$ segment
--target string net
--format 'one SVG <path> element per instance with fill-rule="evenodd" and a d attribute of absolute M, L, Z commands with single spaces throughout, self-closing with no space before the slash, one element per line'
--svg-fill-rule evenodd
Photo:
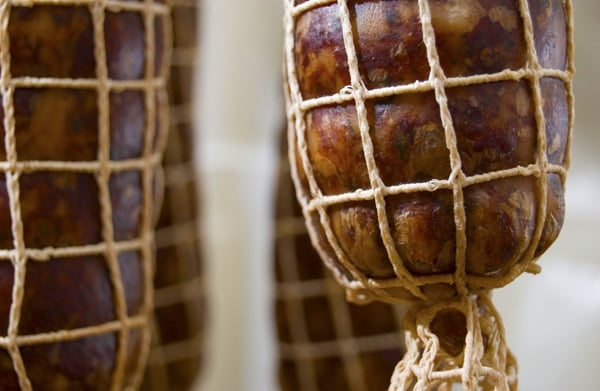
<path fill-rule="evenodd" d="M 516 390 L 518 385 L 516 359 L 507 348 L 504 329 L 500 316 L 495 309 L 487 293 L 479 296 L 464 297 L 460 300 L 452 300 L 413 306 L 405 316 L 404 327 L 407 353 L 397 366 L 391 380 L 390 390 L 453 390 L 453 384 L 461 384 L 464 390 Z"/>
<path fill-rule="evenodd" d="M 153 215 L 162 183 L 157 174 L 168 126 L 166 82 L 170 64 L 171 26 L 169 5 L 161 1 L 77 0 L 5 0 L 0 3 L 0 86 L 2 117 L 0 156 L 0 331 L 0 388 L 4 390 L 61 389 L 112 390 L 137 389 L 148 357 L 153 300 L 152 277 L 154 253 Z"/>
<path fill-rule="evenodd" d="M 343 291 L 323 264 L 310 242 L 289 176 L 289 166 L 285 153 L 285 143 L 282 143 L 282 154 L 279 166 L 279 177 L 277 189 L 275 248 L 276 294 L 275 311 L 277 326 L 279 354 L 279 383 L 283 391 L 349 390 L 354 391 L 382 390 L 386 388 L 395 366 L 405 352 L 400 326 L 407 307 L 399 304 L 393 305 L 375 302 L 365 305 L 358 305 L 347 302 Z M 281 138 L 285 142 L 285 133 Z"/>
<path fill-rule="evenodd" d="M 487 320 L 472 302 L 483 304 L 498 330 L 491 345 L 505 352 L 503 328 L 488 298 L 488 290 L 505 286 L 524 271 L 538 273 L 536 260 L 558 236 L 564 216 L 564 186 L 568 167 L 573 120 L 572 78 L 574 70 L 571 2 L 567 1 L 505 0 L 477 1 L 416 0 L 412 1 L 284 0 L 285 58 L 289 152 L 292 178 L 313 245 L 352 301 L 412 302 L 434 304 L 441 302 L 459 309 L 467 321 L 464 334 L 475 344 L 464 343 L 466 359 L 444 361 L 443 368 L 450 362 L 453 369 L 431 375 L 431 363 L 438 363 L 431 336 L 407 334 L 407 347 L 419 345 L 417 361 L 406 361 L 417 368 L 397 367 L 391 389 L 434 389 L 436 383 L 457 381 L 467 390 L 477 389 L 488 364 L 485 359 L 483 338 L 474 338 Z M 507 369 L 516 367 L 508 362 L 492 363 L 496 388 L 503 389 L 512 381 Z M 417 330 L 429 331 L 422 317 L 415 317 Z M 421 374 L 414 383 L 403 381 L 408 373 Z"/>
<path fill-rule="evenodd" d="M 156 228 L 156 259 L 153 334 L 153 340 L 142 390 L 189 390 L 201 368 L 203 353 L 203 339 L 205 323 L 205 296 L 201 252 L 201 238 L 199 230 L 199 221 L 196 162 L 193 151 L 195 128 L 193 88 L 198 56 L 197 35 L 200 2 L 196 0 L 170 0 L 173 29 L 173 50 L 171 58 L 171 70 L 168 85 L 170 108 L 170 128 L 163 160 L 165 184 L 164 200 Z"/>

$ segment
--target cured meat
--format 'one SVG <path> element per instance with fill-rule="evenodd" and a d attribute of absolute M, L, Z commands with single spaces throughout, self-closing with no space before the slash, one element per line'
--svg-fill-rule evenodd
<path fill-rule="evenodd" d="M 314 239 L 326 259 L 348 281 L 372 279 L 382 283 L 404 276 L 452 275 L 461 264 L 468 276 L 473 276 L 489 288 L 517 267 L 523 270 L 532 259 L 539 257 L 558 236 L 564 217 L 564 173 L 568 164 L 567 147 L 571 122 L 567 68 L 567 20 L 563 1 L 528 1 L 533 34 L 532 47 L 527 46 L 524 17 L 517 0 L 428 1 L 429 22 L 423 23 L 418 1 L 348 1 L 348 6 L 355 62 L 351 62 L 337 3 L 307 7 L 294 18 L 295 24 L 288 71 L 290 89 L 297 87 L 303 103 L 302 111 L 293 112 L 291 144 L 300 200 L 307 205 L 309 226 L 315 232 Z M 445 284 L 432 284 L 425 296 L 447 296 L 452 294 Z M 326 199 L 327 224 L 316 206 L 320 197 Z M 414 298 L 414 292 L 398 288 L 392 295 L 407 299 Z M 532 68 L 530 53 L 536 53 L 537 68 Z M 376 203 L 377 191 L 383 192 L 383 202 Z M 360 84 L 350 76 L 355 68 Z M 356 87 L 360 87 L 361 100 L 357 101 Z M 293 104 L 299 104 L 297 95 L 292 95 Z"/>
<path fill-rule="evenodd" d="M 0 334 L 9 339 L 0 350 L 0 389 L 104 390 L 125 388 L 138 383 L 148 340 L 144 335 L 144 327 L 149 327 L 144 297 L 152 287 L 145 283 L 151 263 L 138 242 L 150 232 L 143 220 L 144 208 L 153 200 L 144 198 L 144 173 L 142 166 L 150 116 L 143 91 L 127 87 L 111 90 L 103 97 L 94 84 L 109 80 L 143 83 L 146 73 L 146 33 L 143 14 L 135 9 L 104 9 L 103 42 L 106 64 L 97 64 L 96 35 L 91 6 L 30 4 L 26 6 L 8 5 L 7 46 L 10 62 L 6 70 L 16 85 L 13 93 L 3 90 L 0 162 L 5 165 L 0 175 L 0 248 L 6 255 L 0 261 Z M 118 169 L 103 177 L 96 166 L 103 160 L 116 164 L 132 162 L 131 168 Z M 102 151 L 102 124 L 106 124 L 108 148 Z M 158 33 L 154 45 L 156 57 L 162 57 Z M 163 132 L 163 122 L 157 121 L 156 134 Z M 7 147 L 6 139 L 14 139 L 14 151 Z M 16 328 L 17 343 L 9 342 L 15 335 L 9 328 Z M 157 26 L 163 25 L 162 15 L 156 14 Z M 100 103 L 104 98 L 106 112 L 102 112 Z M 12 110 L 8 119 L 8 99 Z M 10 162 L 17 162 L 17 168 L 10 167 Z"/>

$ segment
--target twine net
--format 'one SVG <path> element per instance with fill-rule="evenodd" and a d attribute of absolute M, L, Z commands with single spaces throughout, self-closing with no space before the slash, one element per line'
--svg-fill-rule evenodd
<path fill-rule="evenodd" d="M 518 386 L 516 359 L 506 346 L 504 326 L 487 293 L 479 296 L 465 297 L 460 300 L 441 301 L 433 304 L 413 306 L 406 315 L 403 326 L 405 331 L 406 354 L 394 370 L 389 390 L 453 390 L 453 384 L 461 384 L 464 390 L 516 390 Z"/>
<path fill-rule="evenodd" d="M 170 6 L 161 1 L 77 0 L 3 0 L 0 4 L 0 93 L 2 97 L 2 142 L 0 155 L 0 324 L 3 331 L 0 340 L 0 389 L 90 389 L 115 390 L 138 389 L 150 346 L 153 300 L 154 208 L 161 184 L 157 177 L 168 124 L 166 81 L 169 69 L 171 33 Z"/>
<path fill-rule="evenodd" d="M 199 221 L 196 162 L 193 151 L 195 126 L 193 89 L 198 56 L 197 35 L 200 2 L 196 0 L 171 0 L 173 28 L 173 50 L 171 58 L 171 70 L 168 85 L 170 108 L 170 128 L 163 160 L 165 187 L 164 199 L 156 230 L 156 259 L 153 331 L 153 340 L 142 390 L 188 390 L 200 372 L 203 355 L 203 339 L 205 323 L 205 296 L 200 242 Z"/>
<path fill-rule="evenodd" d="M 406 7 L 416 6 L 428 68 L 428 78 L 405 84 L 369 87 L 359 61 L 360 48 L 356 21 L 352 15 L 355 6 L 378 1 L 324 0 L 293 1 L 284 0 L 285 58 L 289 152 L 291 173 L 312 242 L 326 265 L 332 270 L 337 280 L 346 290 L 350 300 L 361 302 L 376 300 L 388 302 L 418 301 L 405 322 L 405 342 L 409 353 L 396 369 L 390 389 L 449 389 L 449 384 L 457 383 L 467 390 L 482 388 L 503 390 L 516 386 L 516 364 L 506 348 L 501 320 L 489 300 L 489 290 L 505 286 L 524 271 L 539 273 L 536 251 L 545 226 L 550 174 L 559 177 L 560 186 L 564 186 L 570 159 L 569 154 L 573 120 L 573 101 L 571 82 L 574 70 L 573 51 L 572 11 L 570 2 L 558 0 L 544 3 L 549 7 L 564 8 L 566 23 L 566 63 L 564 69 L 555 69 L 542 63 L 540 59 L 545 47 L 535 47 L 534 24 L 530 10 L 535 1 L 517 0 L 511 3 L 517 17 L 509 23 L 522 30 L 526 58 L 521 68 L 503 70 L 489 74 L 447 76 L 440 62 L 431 8 L 445 2 L 430 0 L 397 2 Z M 480 173 L 466 174 L 458 147 L 454 121 L 449 106 L 449 89 L 454 88 L 509 81 L 526 83 L 530 91 L 528 105 L 533 109 L 536 143 L 534 163 Z M 367 107 L 374 100 L 425 92 L 432 94 L 438 107 L 450 165 L 450 176 L 417 183 L 386 183 L 382 178 L 382 167 L 378 166 Z M 468 273 L 466 262 L 467 240 L 465 206 L 465 189 L 505 178 L 535 178 L 536 218 L 534 231 L 524 254 L 505 273 L 490 276 Z M 393 239 L 386 204 L 392 196 L 434 192 L 445 191 L 452 196 L 456 247 L 455 270 L 451 273 L 417 275 L 408 270 Z M 354 111 L 369 187 L 339 194 L 326 193 L 320 185 L 308 149 L 308 117 L 314 110 L 330 107 L 341 107 Z M 337 92 L 327 96 L 303 97 L 299 74 L 295 56 L 297 22 L 305 15 L 324 8 L 337 12 L 345 55 L 349 84 Z M 360 202 L 374 204 L 379 234 L 389 261 L 393 267 L 394 278 L 379 278 L 368 275 L 353 263 L 332 227 L 331 210 Z M 545 107 L 541 84 L 550 79 L 564 86 L 568 115 L 564 157 L 558 161 L 549 158 L 554 142 L 547 134 L 547 118 L 554 109 Z M 449 355 L 439 349 L 440 341 L 448 337 L 431 332 L 429 320 L 436 314 L 453 317 L 442 310 L 447 307 L 453 308 L 464 320 L 465 338 L 461 357 L 442 358 Z M 471 5 L 477 1 L 449 2 L 456 6 Z M 499 354 L 499 359 L 490 359 L 490 352 Z"/>
<path fill-rule="evenodd" d="M 364 305 L 358 305 L 347 302 L 343 290 L 323 264 L 311 244 L 289 177 L 289 165 L 283 152 L 280 161 L 277 194 L 275 245 L 276 296 L 275 306 L 279 354 L 279 381 L 282 391 L 337 391 L 364 391 L 385 389 L 396 364 L 405 351 L 400 327 L 407 307 L 399 304 L 392 305 L 376 302 Z"/>

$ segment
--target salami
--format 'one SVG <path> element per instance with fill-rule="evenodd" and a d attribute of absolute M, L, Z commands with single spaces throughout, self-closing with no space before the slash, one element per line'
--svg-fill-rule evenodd
<path fill-rule="evenodd" d="M 5 340 L 0 351 L 0 389 L 105 390 L 127 388 L 139 382 L 149 342 L 148 302 L 145 298 L 153 288 L 148 282 L 151 260 L 147 249 L 151 226 L 146 221 L 154 200 L 145 196 L 155 165 L 148 158 L 159 152 L 145 146 L 148 135 L 162 133 L 163 121 L 149 111 L 148 100 L 159 101 L 157 91 L 149 100 L 141 86 L 150 76 L 145 61 L 151 47 L 155 58 L 161 58 L 159 38 L 146 43 L 147 27 L 140 7 L 129 7 L 126 2 L 116 8 L 82 2 L 82 5 L 26 4 L 2 5 L 2 16 L 8 22 L 2 33 L 6 40 L 3 44 L 3 76 L 11 78 L 11 84 L 3 83 L 3 101 L 0 155 L 3 170 L 0 174 L 0 249 L 4 252 L 0 264 L 0 331 Z M 162 25 L 166 6 L 155 7 L 157 25 Z M 139 87 L 125 85 L 112 89 L 110 82 L 137 83 Z M 148 125 L 157 121 L 154 129 Z"/>
<path fill-rule="evenodd" d="M 566 11 L 562 1 L 527 1 L 528 9 L 522 9 L 518 1 L 500 0 L 429 1 L 423 8 L 418 1 L 348 1 L 348 28 L 344 27 L 337 2 L 313 6 L 300 1 L 288 47 L 287 71 L 291 101 L 291 155 L 299 194 L 316 247 L 348 288 L 359 280 L 361 286 L 382 287 L 382 296 L 405 299 L 447 297 L 455 293 L 451 276 L 463 270 L 473 288 L 501 287 L 542 254 L 558 236 L 564 217 L 564 188 L 571 117 Z M 394 281 L 410 278 L 421 290 L 407 289 L 405 283 Z M 430 282 L 429 276 L 443 276 L 451 284 Z"/>

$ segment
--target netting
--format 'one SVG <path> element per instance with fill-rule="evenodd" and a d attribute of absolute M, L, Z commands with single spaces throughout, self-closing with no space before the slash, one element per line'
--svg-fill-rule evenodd
<path fill-rule="evenodd" d="M 149 351 L 153 296 L 152 279 L 154 252 L 153 212 L 161 184 L 155 175 L 161 161 L 168 122 L 166 82 L 170 61 L 171 29 L 169 6 L 160 1 L 67 0 L 8 0 L 0 2 L 0 92 L 2 96 L 2 144 L 0 151 L 0 329 L 5 330 L 0 340 L 0 389 L 80 389 L 117 390 L 138 388 Z"/>
<path fill-rule="evenodd" d="M 404 327 L 407 352 L 396 368 L 392 377 L 390 390 L 427 390 L 431 389 L 444 390 L 452 390 L 452 384 L 461 384 L 464 390 L 516 390 L 518 386 L 516 359 L 507 348 L 504 329 L 500 316 L 495 309 L 487 293 L 479 296 L 465 297 L 460 300 L 442 301 L 428 305 L 412 307 L 405 318 Z"/>
<path fill-rule="evenodd" d="M 170 128 L 163 159 L 165 186 L 164 201 L 156 229 L 156 257 L 153 340 L 142 390 L 188 390 L 199 373 L 203 357 L 203 341 L 205 322 L 205 299 L 199 227 L 196 162 L 193 148 L 196 128 L 193 90 L 198 58 L 197 31 L 200 1 L 194 0 L 171 0 L 173 28 L 173 47 L 170 78 L 168 84 L 170 111 Z"/>
<path fill-rule="evenodd" d="M 289 151 L 292 176 L 312 242 L 352 301 L 421 301 L 430 309 L 406 324 L 407 355 L 397 368 L 391 389 L 427 389 L 459 382 L 466 389 L 505 389 L 516 386 L 514 361 L 506 350 L 502 324 L 488 298 L 488 290 L 508 284 L 524 271 L 539 272 L 536 260 L 558 236 L 564 216 L 564 185 L 568 168 L 573 118 L 572 76 L 574 71 L 572 17 L 570 1 L 501 0 L 487 1 L 365 1 L 285 1 L 285 56 Z M 462 318 L 462 350 L 452 353 L 437 348 L 441 341 L 455 338 L 442 326 L 437 333 L 428 328 L 432 311 L 441 319 Z M 489 360 L 487 349 L 500 354 L 500 360 Z M 442 310 L 449 306 L 456 310 L 450 314 Z"/>
<path fill-rule="evenodd" d="M 277 190 L 275 245 L 276 299 L 275 305 L 277 326 L 279 361 L 279 383 L 282 390 L 316 391 L 321 390 L 340 390 L 361 391 L 385 389 L 396 364 L 402 357 L 405 350 L 400 329 L 407 306 L 378 303 L 358 305 L 347 302 L 343 291 L 323 264 L 310 242 L 289 176 L 289 165 L 284 152 L 281 157 Z M 285 133 L 282 138 L 285 142 Z"/>

